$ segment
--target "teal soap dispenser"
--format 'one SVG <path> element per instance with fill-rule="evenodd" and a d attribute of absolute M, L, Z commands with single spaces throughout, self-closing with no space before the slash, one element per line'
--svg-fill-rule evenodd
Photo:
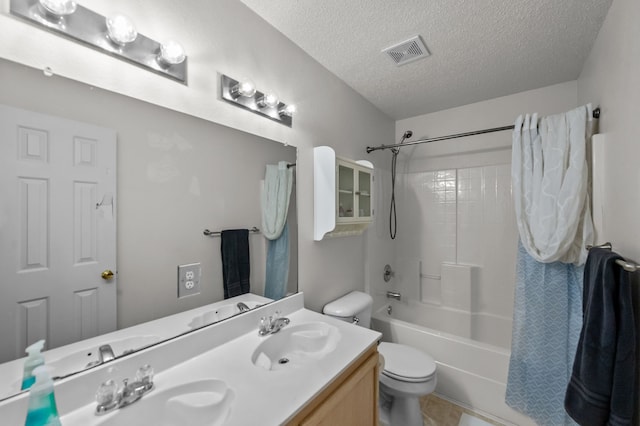
<path fill-rule="evenodd" d="M 54 385 L 49 373 L 49 367 L 43 365 L 35 368 L 34 372 L 36 379 L 29 392 L 29 399 L 28 408 L 25 426 L 61 426 L 60 422 L 54 394 Z"/>
<path fill-rule="evenodd" d="M 44 358 L 41 353 L 44 346 L 45 340 L 40 340 L 27 347 L 26 350 L 28 356 L 24 364 L 24 370 L 21 390 L 29 389 L 35 381 L 35 377 L 33 373 L 34 369 L 44 364 Z"/>

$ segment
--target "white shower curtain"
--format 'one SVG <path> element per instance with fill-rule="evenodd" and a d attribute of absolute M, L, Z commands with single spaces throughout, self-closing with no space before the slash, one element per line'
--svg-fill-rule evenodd
<path fill-rule="evenodd" d="M 593 232 L 588 193 L 588 172 L 586 154 L 586 141 L 591 132 L 587 117 L 591 107 L 583 106 L 568 112 L 538 119 L 537 114 L 521 116 L 516 120 L 513 136 L 512 167 L 512 188 L 520 240 L 518 255 L 511 354 L 505 401 L 511 407 L 529 416 L 542 426 L 576 425 L 564 410 L 563 403 L 582 323 L 581 302 L 583 267 L 587 253 L 584 245 L 592 243 Z"/>
<path fill-rule="evenodd" d="M 545 263 L 558 261 L 580 265 L 585 262 L 587 254 L 585 246 L 593 241 L 593 225 L 591 217 L 587 187 L 588 183 L 588 170 L 586 156 L 586 139 L 590 134 L 590 106 L 582 106 L 566 113 L 549 116 L 538 120 L 537 114 L 521 116 L 516 120 L 513 136 L 512 155 L 512 187 L 520 238 L 525 249 L 537 261 Z"/>

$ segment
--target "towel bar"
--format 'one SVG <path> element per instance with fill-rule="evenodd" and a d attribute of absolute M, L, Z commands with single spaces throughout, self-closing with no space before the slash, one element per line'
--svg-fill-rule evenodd
<path fill-rule="evenodd" d="M 222 231 L 210 231 L 209 229 L 205 229 L 202 233 L 206 236 L 216 237 L 221 235 Z M 260 229 L 254 226 L 250 230 L 249 228 L 249 233 L 260 233 Z"/>
<path fill-rule="evenodd" d="M 640 265 L 636 264 L 636 263 L 621 259 L 616 260 L 616 262 L 619 265 L 626 271 L 631 272 L 636 272 L 640 269 Z M 598 248 L 602 248 L 612 250 L 612 245 L 609 241 L 601 245 L 591 246 L 593 245 L 587 245 L 585 249 L 589 250 L 594 247 Z"/>

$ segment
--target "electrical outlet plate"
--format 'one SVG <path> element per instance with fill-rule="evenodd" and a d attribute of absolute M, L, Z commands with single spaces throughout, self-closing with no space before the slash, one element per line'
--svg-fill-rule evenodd
<path fill-rule="evenodd" d="M 191 263 L 193 264 L 179 265 L 178 268 L 178 298 L 180 298 L 200 294 L 201 267 L 200 263 Z"/>

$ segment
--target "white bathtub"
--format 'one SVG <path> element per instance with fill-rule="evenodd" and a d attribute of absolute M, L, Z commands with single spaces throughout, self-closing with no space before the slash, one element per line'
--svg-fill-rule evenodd
<path fill-rule="evenodd" d="M 512 319 L 500 316 L 484 313 L 471 313 L 467 311 L 413 301 L 407 303 L 391 302 L 394 310 L 392 317 L 412 324 L 420 325 L 424 327 L 500 347 L 509 350 L 511 345 Z"/>
<path fill-rule="evenodd" d="M 398 319 L 393 317 L 399 316 L 403 318 L 425 318 L 418 312 L 411 312 L 419 306 L 394 303 L 392 316 L 387 314 L 387 305 L 376 311 L 372 319 L 372 328 L 383 333 L 383 340 L 409 345 L 429 353 L 436 360 L 437 366 L 438 382 L 436 392 L 444 397 L 458 402 L 474 410 L 497 418 L 504 423 L 522 426 L 536 426 L 532 420 L 513 410 L 504 403 L 510 351 L 504 348 L 448 333 Z"/>

